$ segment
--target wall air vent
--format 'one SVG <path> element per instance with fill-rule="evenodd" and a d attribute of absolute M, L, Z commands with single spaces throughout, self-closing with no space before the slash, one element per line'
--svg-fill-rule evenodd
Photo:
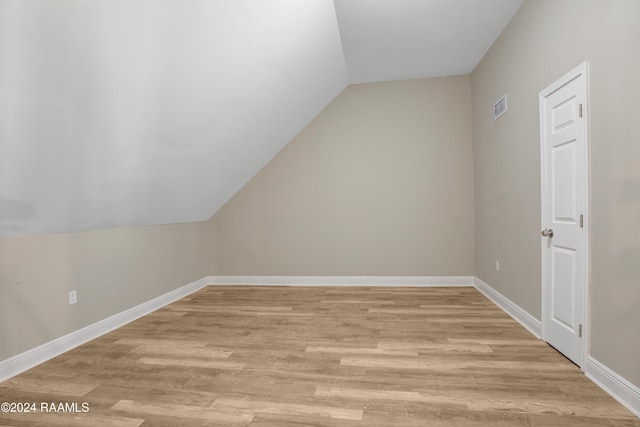
<path fill-rule="evenodd" d="M 505 93 L 494 105 L 494 120 L 496 120 L 504 114 L 507 110 L 507 96 Z"/>

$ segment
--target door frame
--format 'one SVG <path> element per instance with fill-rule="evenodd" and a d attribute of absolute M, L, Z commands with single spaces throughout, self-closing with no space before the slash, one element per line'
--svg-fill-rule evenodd
<path fill-rule="evenodd" d="M 591 316 L 590 308 L 591 267 L 590 244 L 590 228 L 591 206 L 590 199 L 591 185 L 590 152 L 589 111 L 589 80 L 588 76 L 589 62 L 585 61 L 550 85 L 539 93 L 540 152 L 541 158 L 540 164 L 541 182 L 541 230 L 547 228 L 546 219 L 549 207 L 547 202 L 549 195 L 547 189 L 548 182 L 547 177 L 549 170 L 547 163 L 547 152 L 545 118 L 545 98 L 549 96 L 562 87 L 582 75 L 584 76 L 584 87 L 585 99 L 582 111 L 583 119 L 577 126 L 583 126 L 585 138 L 585 174 L 583 178 L 585 182 L 585 197 L 584 230 L 585 234 L 584 275 L 585 279 L 584 288 L 584 307 L 583 332 L 579 365 L 580 369 L 584 372 L 589 354 L 590 342 L 590 320 Z M 549 268 L 547 256 L 547 238 L 541 238 L 541 249 L 542 271 L 541 283 L 542 297 L 542 320 L 542 339 L 546 341 L 545 322 L 550 308 L 546 303 L 549 290 L 549 286 L 546 282 L 547 275 Z"/>

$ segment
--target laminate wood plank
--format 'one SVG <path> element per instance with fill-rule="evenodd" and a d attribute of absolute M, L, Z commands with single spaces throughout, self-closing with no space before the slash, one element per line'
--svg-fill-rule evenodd
<path fill-rule="evenodd" d="M 362 410 L 316 405 L 311 405 L 284 403 L 265 401 L 259 401 L 226 399 L 222 398 L 216 400 L 211 407 L 215 408 L 220 407 L 237 409 L 238 410 L 248 410 L 254 413 L 258 413 L 288 415 L 296 415 L 315 416 L 325 418 L 330 418 L 348 420 L 362 420 Z"/>
<path fill-rule="evenodd" d="M 398 350 L 394 349 L 388 349 L 383 347 L 379 348 L 370 348 L 348 347 L 311 346 L 307 346 L 304 352 L 315 353 L 342 354 L 369 354 L 395 356 L 418 356 L 418 352 L 413 349 L 407 350 L 402 349 Z"/>
<path fill-rule="evenodd" d="M 38 379 L 31 379 L 22 377 L 19 377 L 0 383 L 0 389 L 29 389 L 27 390 L 48 394 L 75 397 L 80 397 L 84 395 L 97 387 L 101 384 L 95 381 L 81 382 L 72 380 L 60 381 L 48 381 L 44 378 Z"/>
<path fill-rule="evenodd" d="M 528 416 L 532 427 L 547 427 L 551 426 L 556 427 L 633 427 L 639 425 L 632 420 L 627 420 L 596 418 L 588 416 L 567 415 L 563 416 L 555 414 L 530 414 Z"/>
<path fill-rule="evenodd" d="M 271 414 L 257 413 L 250 425 L 252 427 L 352 427 L 362 425 L 366 422 L 363 421 L 358 421 L 323 418 L 297 414 L 298 415 Z"/>
<path fill-rule="evenodd" d="M 253 413 L 240 407 L 228 406 L 211 406 L 206 408 L 184 405 L 162 404 L 156 404 L 126 400 L 119 400 L 112 408 L 112 410 L 135 414 L 139 414 L 143 416 L 149 415 L 169 417 L 178 417 L 184 420 L 195 419 L 249 424 L 253 418 Z"/>
<path fill-rule="evenodd" d="M 279 316 L 284 317 L 315 317 L 319 315 L 317 313 L 307 312 L 256 312 L 256 315 L 259 316 L 265 317 L 266 316 L 271 316 L 275 317 Z"/>
<path fill-rule="evenodd" d="M 338 299 L 333 299 L 331 300 L 323 300 L 319 302 L 322 304 L 331 304 L 329 305 L 338 304 L 340 305 L 345 304 L 350 305 L 354 304 L 375 305 L 394 305 L 396 301 L 390 300 L 360 300 Z"/>
<path fill-rule="evenodd" d="M 429 394 L 412 391 L 387 390 L 371 389 L 354 389 L 334 387 L 316 387 L 315 396 L 350 399 L 363 400 L 367 401 L 374 400 L 387 400 L 405 402 L 417 402 L 439 404 L 458 405 L 462 407 L 467 408 L 466 402 L 463 398 L 434 393 Z"/>
<path fill-rule="evenodd" d="M 489 315 L 492 319 L 509 320 L 514 320 L 503 312 L 497 312 L 495 313 L 487 309 L 483 308 L 478 310 L 474 309 L 460 310 L 455 311 L 420 309 L 423 310 L 423 316 L 430 318 L 444 318 L 446 319 L 457 318 L 460 322 L 467 318 L 472 319 L 486 319 Z"/>
<path fill-rule="evenodd" d="M 224 315 L 243 316 L 280 316 L 285 317 L 290 316 L 294 317 L 315 316 L 318 314 L 310 312 L 296 312 L 277 310 L 272 311 L 270 310 L 261 311 L 257 310 L 238 310 L 230 308 L 220 308 L 213 306 L 205 306 L 203 307 L 184 307 L 172 308 L 172 310 L 189 313 L 202 313 L 214 316 L 222 314 Z"/>
<path fill-rule="evenodd" d="M 276 398 L 282 401 L 292 403 L 306 403 L 312 397 L 316 386 L 321 379 L 318 375 L 307 374 L 303 375 L 295 372 L 289 372 L 279 375 L 270 370 L 244 370 L 242 371 L 231 371 L 221 372 L 209 375 L 200 375 L 191 379 L 183 388 L 190 390 L 198 390 L 205 394 L 212 394 L 212 389 L 218 392 L 217 398 L 223 397 L 233 399 L 240 399 L 263 400 L 267 398 Z"/>
<path fill-rule="evenodd" d="M 119 400 L 126 400 L 148 402 L 152 402 L 160 404 L 171 404 L 186 405 L 200 407 L 207 407 L 211 405 L 216 398 L 220 397 L 221 393 L 211 392 L 208 390 L 194 390 L 196 389 L 180 386 L 175 386 L 167 388 L 138 386 L 127 384 L 126 386 L 122 385 L 103 384 L 85 395 L 84 398 L 91 401 L 99 400 L 102 403 L 106 404 L 109 408 Z"/>
<path fill-rule="evenodd" d="M 88 414 L 73 415 L 56 413 L 10 414 L 5 413 L 1 416 L 8 420 L 15 421 L 16 424 L 6 424 L 6 426 L 18 426 L 22 425 L 43 426 L 84 427 L 140 427 L 145 421 L 145 419 L 125 417 L 96 415 Z M 5 424 L 0 424 L 0 427 L 5 426 Z"/>
<path fill-rule="evenodd" d="M 149 314 L 150 318 L 154 319 L 155 318 L 173 318 L 182 317 L 186 315 L 187 313 L 185 312 L 171 311 L 158 311 L 153 313 Z"/>
<path fill-rule="evenodd" d="M 456 312 L 470 310 L 488 312 L 492 314 L 504 314 L 500 308 L 496 306 L 491 303 L 471 302 L 467 304 L 439 304 L 435 303 L 431 304 L 421 304 L 419 308 L 424 308 L 433 311 L 441 311 L 445 314 L 458 313 Z"/>
<path fill-rule="evenodd" d="M 582 405 L 567 401 L 539 400 L 535 402 L 518 400 L 482 399 L 467 402 L 468 409 L 479 411 L 490 409 L 494 411 L 509 412 L 518 412 L 532 414 L 547 414 L 552 413 L 560 415 L 564 415 L 587 416 L 593 418 L 627 417 L 626 412 L 620 411 L 618 414 L 611 404 L 597 405 L 592 402 Z"/>
<path fill-rule="evenodd" d="M 530 414 L 483 411 L 472 411 L 460 409 L 456 406 L 444 405 L 437 410 L 424 404 L 399 403 L 373 405 L 365 410 L 363 421 L 369 425 L 380 427 L 389 426 L 416 427 L 484 427 L 488 426 L 495 427 L 530 427 Z M 548 427 L 555 426 L 551 423 Z"/>
<path fill-rule="evenodd" d="M 202 358 L 218 358 L 227 359 L 234 351 L 217 350 L 205 347 L 188 347 L 184 348 L 178 347 L 172 347 L 152 345 L 142 345 L 132 349 L 130 353 L 137 354 L 149 354 L 158 355 L 164 357 L 168 356 L 173 357 L 187 357 L 191 358 L 195 357 Z"/>
<path fill-rule="evenodd" d="M 179 359 L 158 358 L 152 357 L 141 357 L 138 362 L 146 364 L 166 366 L 206 368 L 209 369 L 224 369 L 237 370 L 242 369 L 247 365 L 244 363 L 240 363 L 223 360 L 211 360 Z"/>
<path fill-rule="evenodd" d="M 512 339 L 508 338 L 500 339 L 472 338 L 447 338 L 447 342 L 458 344 L 465 344 L 506 346 L 528 346 L 549 347 L 544 341 L 536 339 Z"/>
<path fill-rule="evenodd" d="M 232 312 L 244 313 L 245 312 L 289 312 L 294 308 L 290 306 L 286 307 L 280 306 L 270 306 L 236 305 L 200 304 L 194 307 L 192 304 L 175 304 L 169 310 L 184 311 L 201 311 L 225 313 Z"/>
<path fill-rule="evenodd" d="M 387 350 L 413 350 L 447 352 L 488 353 L 493 353 L 491 347 L 485 344 L 477 344 L 473 343 L 467 344 L 462 343 L 460 344 L 452 344 L 436 342 L 422 341 L 410 341 L 396 341 L 392 342 L 388 341 L 379 342 L 377 347 Z"/>
<path fill-rule="evenodd" d="M 498 370 L 507 370 L 530 371 L 536 372 L 541 371 L 561 371 L 567 369 L 566 365 L 559 363 L 545 363 L 510 361 L 461 361 L 418 359 L 391 357 L 341 357 L 340 365 L 377 368 L 420 369 L 451 372 L 463 370 L 485 370 L 489 369 Z"/>
<path fill-rule="evenodd" d="M 113 344 L 140 346 L 147 346 L 171 348 L 182 348 L 186 347 L 190 348 L 195 347 L 205 347 L 209 343 L 206 341 L 181 340 L 163 339 L 135 338 L 121 338 L 114 342 Z"/>
<path fill-rule="evenodd" d="M 414 315 L 421 316 L 428 321 L 459 322 L 478 322 L 485 323 L 488 313 L 481 310 L 468 311 L 461 309 L 454 312 L 447 310 L 430 310 L 426 308 L 368 308 L 368 313 L 385 314 Z M 510 322 L 514 320 L 503 313 L 496 313 L 492 319 L 493 322 L 499 321 L 504 322 Z M 431 316 L 443 316 L 434 318 Z"/>

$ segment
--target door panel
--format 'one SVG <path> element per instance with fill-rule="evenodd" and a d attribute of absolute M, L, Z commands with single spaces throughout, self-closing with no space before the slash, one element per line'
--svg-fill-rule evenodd
<path fill-rule="evenodd" d="M 575 180 L 575 160 L 576 154 L 575 139 L 574 140 L 552 147 L 552 178 L 553 204 L 552 202 L 553 212 L 552 214 L 554 222 L 575 222 L 576 218 Z"/>
<path fill-rule="evenodd" d="M 575 249 L 553 246 L 551 284 L 552 295 L 551 320 L 559 326 L 564 328 L 571 333 L 575 333 L 575 283 L 576 253 Z"/>
<path fill-rule="evenodd" d="M 582 65 L 540 93 L 542 201 L 542 227 L 545 231 L 542 238 L 543 290 L 543 338 L 566 356 L 581 367 L 585 351 L 581 334 L 585 320 L 586 281 L 587 261 L 586 229 L 581 226 L 580 218 L 587 210 L 587 170 L 586 81 L 586 65 Z"/>

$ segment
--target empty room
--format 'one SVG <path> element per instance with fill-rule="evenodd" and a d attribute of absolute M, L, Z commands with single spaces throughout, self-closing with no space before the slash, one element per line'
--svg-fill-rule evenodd
<path fill-rule="evenodd" d="M 0 426 L 640 426 L 640 207 L 640 57 L 640 0 L 0 0 Z"/>

